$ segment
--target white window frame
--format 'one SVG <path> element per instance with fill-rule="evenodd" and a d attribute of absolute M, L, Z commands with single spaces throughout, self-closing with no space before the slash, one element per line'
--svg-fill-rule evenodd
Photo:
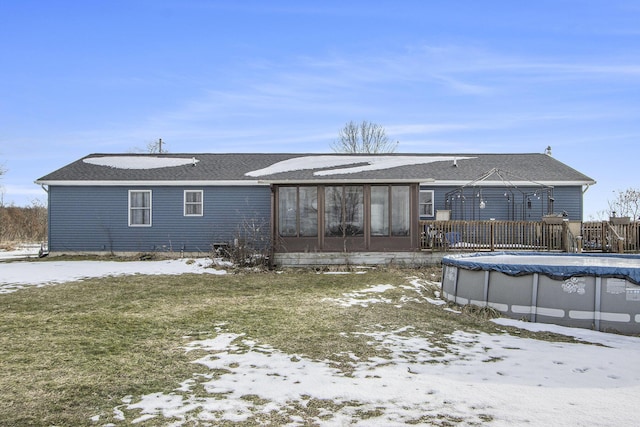
<path fill-rule="evenodd" d="M 152 204 L 153 206 L 152 197 L 152 190 L 128 190 L 128 223 L 129 227 L 152 227 Z M 149 193 L 149 207 L 133 207 L 131 204 L 131 197 L 132 193 Z M 149 210 L 149 224 L 142 224 L 132 223 L 132 209 L 140 209 Z"/>
<path fill-rule="evenodd" d="M 422 206 L 426 204 L 420 202 L 420 196 L 419 198 L 418 208 L 419 210 L 419 217 L 422 218 L 431 218 L 435 217 L 434 194 L 434 190 L 432 190 L 420 189 L 420 194 L 425 193 L 431 193 L 431 215 L 423 215 L 422 212 Z"/>
<path fill-rule="evenodd" d="M 184 190 L 183 207 L 183 215 L 186 217 L 202 217 L 204 214 L 204 195 L 203 190 Z M 187 202 L 187 193 L 200 193 L 200 202 Z M 200 205 L 200 214 L 191 214 L 187 213 L 187 205 Z"/>

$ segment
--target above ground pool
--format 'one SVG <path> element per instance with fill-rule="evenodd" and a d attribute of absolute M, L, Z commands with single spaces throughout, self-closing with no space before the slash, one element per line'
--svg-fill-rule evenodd
<path fill-rule="evenodd" d="M 446 299 L 461 305 L 471 304 L 483 307 L 491 307 L 511 318 L 612 332 L 640 334 L 640 255 L 600 254 L 537 253 L 529 252 L 492 252 L 454 255 L 443 257 L 442 295 Z"/>

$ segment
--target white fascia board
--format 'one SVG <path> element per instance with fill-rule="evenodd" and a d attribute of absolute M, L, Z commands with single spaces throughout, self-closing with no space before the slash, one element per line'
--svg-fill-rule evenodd
<path fill-rule="evenodd" d="M 528 186 L 543 185 L 552 187 L 559 186 L 574 186 L 591 185 L 595 184 L 595 181 L 478 181 L 474 182 L 468 181 L 434 181 L 436 182 L 424 183 L 424 185 L 437 186 L 460 186 L 458 187 L 467 186 L 488 186 L 503 187 L 507 184 L 514 186 Z"/>
<path fill-rule="evenodd" d="M 263 181 L 253 180 L 230 180 L 208 181 L 176 181 L 172 180 L 168 181 L 95 181 L 88 180 L 84 181 L 75 180 L 71 181 L 59 181 L 39 180 L 34 182 L 39 185 L 58 186 L 267 186 L 270 184 Z"/>
<path fill-rule="evenodd" d="M 310 185 L 333 184 L 392 184 L 396 183 L 401 184 L 414 184 L 420 182 L 426 182 L 423 180 L 415 179 L 315 179 L 311 180 L 262 180 L 258 182 L 277 185 Z M 430 184 L 433 180 L 429 181 L 425 181 Z"/>
<path fill-rule="evenodd" d="M 377 183 L 400 184 L 407 184 L 418 183 L 425 186 L 490 186 L 503 187 L 507 183 L 516 186 L 544 185 L 549 186 L 571 186 L 594 185 L 596 181 L 539 181 L 535 182 L 529 181 L 480 181 L 473 183 L 469 181 L 452 181 L 428 179 L 315 179 L 313 180 L 223 180 L 201 181 L 176 181 L 172 180 L 162 181 L 95 181 L 89 180 L 85 181 L 75 180 L 64 181 L 48 180 L 38 180 L 34 182 L 39 185 L 58 186 L 267 186 L 272 184 L 285 185 L 336 184 L 373 184 Z"/>

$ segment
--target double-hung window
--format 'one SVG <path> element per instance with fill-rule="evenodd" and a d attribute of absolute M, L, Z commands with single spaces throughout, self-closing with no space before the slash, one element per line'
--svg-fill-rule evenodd
<path fill-rule="evenodd" d="M 129 226 L 151 226 L 152 222 L 152 194 L 151 190 L 129 190 Z"/>
<path fill-rule="evenodd" d="M 184 190 L 184 216 L 203 216 L 203 190 Z"/>
<path fill-rule="evenodd" d="M 419 214 L 421 218 L 426 217 L 433 217 L 434 215 L 433 199 L 434 199 L 434 190 L 420 190 L 419 197 Z"/>

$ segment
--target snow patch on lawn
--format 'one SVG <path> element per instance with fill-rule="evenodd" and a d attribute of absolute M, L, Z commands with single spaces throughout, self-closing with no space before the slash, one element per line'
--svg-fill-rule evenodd
<path fill-rule="evenodd" d="M 14 249 L 8 250 L 4 249 L 0 249 L 0 260 L 12 260 L 30 258 L 37 258 L 41 247 L 39 244 L 21 244 Z"/>
<path fill-rule="evenodd" d="M 388 303 L 392 300 L 379 296 L 371 296 L 371 294 L 381 294 L 390 289 L 394 289 L 396 287 L 388 284 L 386 285 L 379 285 L 371 286 L 365 289 L 343 294 L 343 298 L 333 299 L 326 298 L 322 301 L 333 301 L 344 307 L 348 307 L 357 305 L 365 308 L 371 304 L 380 303 Z"/>
<path fill-rule="evenodd" d="M 274 414 L 299 420 L 292 425 L 316 423 L 320 425 L 391 426 L 420 423 L 425 424 L 447 421 L 459 425 L 480 425 L 489 421 L 495 426 L 526 425 L 633 425 L 637 419 L 627 406 L 633 404 L 640 389 L 640 371 L 633 357 L 640 349 L 640 339 L 627 337 L 621 346 L 610 347 L 541 341 L 510 336 L 458 331 L 439 339 L 417 335 L 411 325 L 394 331 L 380 331 L 361 333 L 371 339 L 367 345 L 388 351 L 388 358 L 352 359 L 353 372 L 346 374 L 332 367 L 330 361 L 319 361 L 285 353 L 234 334 L 220 332 L 219 339 L 192 342 L 186 348 L 210 349 L 208 354 L 193 362 L 211 371 L 211 375 L 197 374 L 173 393 L 151 393 L 126 406 L 125 411 L 137 413 L 131 422 L 160 416 L 178 426 L 200 421 L 222 422 L 226 421 L 241 422 Z M 317 415 L 302 419 L 297 408 L 312 405 L 321 407 Z M 586 331 L 590 338 L 597 340 L 608 334 Z M 195 395 L 195 388 L 204 389 L 209 396 Z"/>
<path fill-rule="evenodd" d="M 0 294 L 11 293 L 29 286 L 39 287 L 92 278 L 111 276 L 134 275 L 178 275 L 190 273 L 195 274 L 226 274 L 225 270 L 211 268 L 213 260 L 206 258 L 185 259 L 154 261 L 61 261 L 49 260 L 37 262 L 6 262 L 0 263 Z"/>
<path fill-rule="evenodd" d="M 140 397 L 138 401 L 115 409 L 134 412 L 139 419 L 163 418 L 176 426 L 202 422 L 221 423 L 266 420 L 275 415 L 291 420 L 291 425 L 316 424 L 326 426 L 397 426 L 409 424 L 433 424 L 510 426 L 515 425 L 546 426 L 592 425 L 607 426 L 636 425 L 636 416 L 627 408 L 634 404 L 640 389 L 640 368 L 634 358 L 640 348 L 640 339 L 579 329 L 501 319 L 495 319 L 496 324 L 564 334 L 582 340 L 585 344 L 549 342 L 509 335 L 456 331 L 448 335 L 420 334 L 410 325 L 390 331 L 374 325 L 372 331 L 353 333 L 368 338 L 367 345 L 388 356 L 362 359 L 352 354 L 348 355 L 349 373 L 339 370 L 331 361 L 313 360 L 297 354 L 289 354 L 246 338 L 241 334 L 225 333 L 223 326 L 218 326 L 216 338 L 189 342 L 185 348 L 187 352 L 197 348 L 209 353 L 193 362 L 208 369 L 184 381 L 172 394 L 155 393 Z M 401 299 L 440 305 L 438 298 L 431 298 L 436 283 L 408 277 L 409 285 L 398 286 L 406 292 Z M 377 285 L 345 294 L 345 298 L 334 300 L 346 306 L 368 304 L 372 295 L 399 288 L 391 285 Z M 300 408 L 316 407 L 316 415 L 303 414 Z M 196 389 L 204 389 L 208 396 L 196 395 Z M 377 303 L 384 303 L 383 298 L 374 298 Z"/>

